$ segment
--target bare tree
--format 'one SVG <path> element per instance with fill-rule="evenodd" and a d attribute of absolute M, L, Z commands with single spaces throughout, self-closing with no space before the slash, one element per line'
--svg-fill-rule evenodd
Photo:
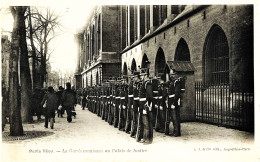
<path fill-rule="evenodd" d="M 55 33 L 55 29 L 60 28 L 59 20 L 59 16 L 55 15 L 54 11 L 51 11 L 49 8 L 41 10 L 34 8 L 34 10 L 29 9 L 28 12 L 28 20 L 29 32 L 28 36 L 30 40 L 31 51 L 33 60 L 32 65 L 33 85 L 34 89 L 36 84 L 40 85 L 40 87 L 43 87 L 44 82 L 46 82 L 46 76 L 47 72 L 46 70 L 47 66 L 46 66 L 49 59 L 51 52 L 48 44 L 58 35 Z M 38 78 L 36 74 L 37 72 L 36 67 L 37 61 L 39 64 L 39 72 L 40 74 Z"/>

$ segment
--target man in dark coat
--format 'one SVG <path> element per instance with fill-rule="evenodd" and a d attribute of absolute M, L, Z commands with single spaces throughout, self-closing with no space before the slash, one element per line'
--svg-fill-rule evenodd
<path fill-rule="evenodd" d="M 75 103 L 76 105 L 76 95 L 72 89 L 71 90 L 71 85 L 70 83 L 66 83 L 66 91 L 65 89 L 62 95 L 62 105 L 65 109 L 67 114 L 67 121 L 70 122 L 72 121 L 71 114 L 71 112 L 74 108 Z"/>
<path fill-rule="evenodd" d="M 52 130 L 54 126 L 55 110 L 57 110 L 58 106 L 58 98 L 56 94 L 55 95 L 53 87 L 49 86 L 51 87 L 48 87 L 48 91 L 45 95 L 41 103 L 42 106 L 45 107 L 45 125 L 44 125 L 47 129 L 48 127 L 48 121 L 50 118 L 50 125 Z"/>

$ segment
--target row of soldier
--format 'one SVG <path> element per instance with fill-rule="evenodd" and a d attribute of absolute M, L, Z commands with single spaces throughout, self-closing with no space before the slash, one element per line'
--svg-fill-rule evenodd
<path fill-rule="evenodd" d="M 181 135 L 180 120 L 180 107 L 182 103 L 182 95 L 184 91 L 183 84 L 184 86 L 184 78 L 171 75 L 166 83 L 161 77 L 149 77 L 147 73 L 133 72 L 135 73 L 128 78 L 128 82 L 125 78 L 114 80 L 108 80 L 100 86 L 98 85 L 92 87 L 88 87 L 82 90 L 82 97 L 85 101 L 88 108 L 91 112 L 95 113 L 111 125 L 118 129 L 130 134 L 130 136 L 136 138 L 137 142 L 143 141 L 144 144 L 150 144 L 153 140 L 153 129 L 158 132 L 164 133 L 167 135 L 171 135 L 176 137 Z M 169 126 L 170 122 L 173 122 L 174 129 L 172 134 L 169 133 Z M 85 107 L 85 102 L 83 107 Z"/>

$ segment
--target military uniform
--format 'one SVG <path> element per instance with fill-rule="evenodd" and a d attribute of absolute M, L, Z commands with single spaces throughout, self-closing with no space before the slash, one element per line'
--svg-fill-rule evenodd
<path fill-rule="evenodd" d="M 126 121 L 125 116 L 126 116 L 125 114 L 126 110 L 125 112 L 126 106 L 126 85 L 122 84 L 120 88 L 120 100 L 119 115 L 119 124 L 118 129 L 121 130 L 125 131 L 125 125 Z"/>
<path fill-rule="evenodd" d="M 134 98 L 133 91 L 133 81 L 131 80 L 129 85 L 128 88 L 128 101 L 126 113 L 127 113 L 126 116 L 126 124 L 125 129 L 126 133 L 130 133 L 131 129 L 131 123 L 133 116 L 132 117 L 133 102 L 133 96 Z"/>
<path fill-rule="evenodd" d="M 131 130 L 130 135 L 131 137 L 135 137 L 136 136 L 138 121 L 138 117 L 139 113 L 138 115 L 139 101 L 139 81 L 136 81 L 133 86 L 133 94 L 134 96 L 133 101 L 132 114 L 133 118 L 131 126 Z"/>
<path fill-rule="evenodd" d="M 114 117 L 114 127 L 118 127 L 119 113 L 120 98 L 120 87 L 118 83 L 117 83 L 115 87 L 115 102 Z"/>
<path fill-rule="evenodd" d="M 153 116 L 152 109 L 153 93 L 153 89 L 152 80 L 150 79 L 144 82 L 145 86 L 146 94 L 146 102 L 144 107 L 143 116 L 144 131 L 143 136 L 144 143 L 151 144 L 153 140 Z"/>
<path fill-rule="evenodd" d="M 138 124 L 136 137 L 136 141 L 139 142 L 143 137 L 144 124 L 143 121 L 143 112 L 147 113 L 146 112 L 144 109 L 144 106 L 146 102 L 146 94 L 145 85 L 143 81 L 142 81 L 140 85 L 139 92 L 139 106 L 138 113 L 139 111 L 138 120 Z"/>
<path fill-rule="evenodd" d="M 171 112 L 173 120 L 174 129 L 173 134 L 173 136 L 178 137 L 176 136 L 181 136 L 181 132 L 180 117 L 180 108 L 182 104 L 182 93 L 186 90 L 184 89 L 185 85 L 185 81 L 184 78 L 178 78 L 178 79 L 174 81 L 174 89 L 175 95 L 173 103 L 174 102 L 175 109 L 172 109 Z"/>
<path fill-rule="evenodd" d="M 158 90 L 159 84 L 159 80 L 155 78 L 153 79 L 152 80 L 153 95 L 152 106 L 153 122 L 153 127 L 155 128 L 156 121 L 156 117 L 158 110 L 159 106 L 158 108 L 158 95 L 159 91 Z"/>

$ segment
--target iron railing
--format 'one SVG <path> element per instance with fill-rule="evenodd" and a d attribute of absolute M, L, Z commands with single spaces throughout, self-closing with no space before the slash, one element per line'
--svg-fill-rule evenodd
<path fill-rule="evenodd" d="M 249 92 L 237 85 L 223 84 L 219 84 L 207 83 L 195 82 L 195 97 L 196 119 L 198 121 L 213 124 L 215 124 L 219 126 L 223 126 L 247 131 L 254 131 L 254 96 L 253 92 Z"/>

